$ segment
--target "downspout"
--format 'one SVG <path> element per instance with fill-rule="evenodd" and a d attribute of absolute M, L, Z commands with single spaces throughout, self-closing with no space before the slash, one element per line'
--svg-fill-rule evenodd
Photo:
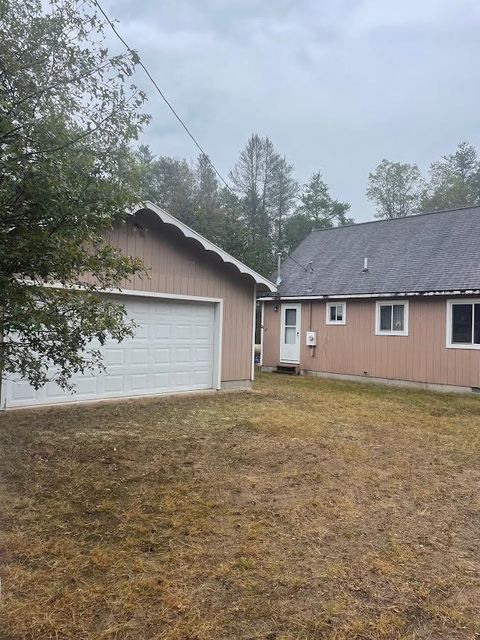
<path fill-rule="evenodd" d="M 257 287 L 255 283 L 253 293 L 253 303 L 252 326 L 252 351 L 251 370 L 251 374 L 250 378 L 252 382 L 254 381 L 255 367 L 255 345 L 256 323 L 256 308 L 257 302 L 256 291 Z"/>
<path fill-rule="evenodd" d="M 260 367 L 264 366 L 263 365 L 263 361 L 264 339 L 264 306 L 265 304 L 263 300 L 261 303 L 261 314 L 260 335 Z"/>

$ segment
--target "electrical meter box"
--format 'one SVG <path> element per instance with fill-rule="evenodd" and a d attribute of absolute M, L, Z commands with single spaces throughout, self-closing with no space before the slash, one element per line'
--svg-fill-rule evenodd
<path fill-rule="evenodd" d="M 317 335 L 315 331 L 307 331 L 306 334 L 306 345 L 309 346 L 316 346 L 317 339 Z"/>

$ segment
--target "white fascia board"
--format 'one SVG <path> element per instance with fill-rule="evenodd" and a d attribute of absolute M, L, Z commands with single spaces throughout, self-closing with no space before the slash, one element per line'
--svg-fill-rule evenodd
<path fill-rule="evenodd" d="M 438 291 L 416 292 L 399 292 L 395 293 L 391 292 L 385 293 L 359 294 L 339 294 L 300 296 L 272 296 L 262 295 L 258 296 L 258 300 L 269 301 L 279 300 L 283 301 L 308 300 L 353 299 L 384 298 L 415 297 L 455 296 L 476 295 L 480 295 L 480 289 L 475 290 L 452 290 Z"/>
<path fill-rule="evenodd" d="M 205 250 L 213 252 L 217 255 L 225 262 L 233 265 L 243 274 L 251 276 L 257 285 L 261 284 L 267 287 L 270 292 L 275 293 L 277 289 L 276 285 L 226 252 L 197 232 L 192 229 L 188 226 L 150 201 L 146 201 L 143 205 L 128 212 L 129 215 L 133 215 L 143 209 L 150 210 L 156 214 L 162 222 L 174 226 L 181 231 L 185 237 L 195 240 L 202 245 Z"/>

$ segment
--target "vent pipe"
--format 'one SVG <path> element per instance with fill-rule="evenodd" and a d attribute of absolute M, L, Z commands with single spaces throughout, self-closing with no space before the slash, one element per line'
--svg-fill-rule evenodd
<path fill-rule="evenodd" d="M 275 284 L 278 286 L 280 285 L 282 280 L 281 277 L 281 253 L 278 253 L 277 256 L 277 276 Z"/>
<path fill-rule="evenodd" d="M 368 265 L 368 258 L 366 257 L 364 257 L 364 262 L 362 271 L 365 272 L 367 272 L 369 270 Z"/>

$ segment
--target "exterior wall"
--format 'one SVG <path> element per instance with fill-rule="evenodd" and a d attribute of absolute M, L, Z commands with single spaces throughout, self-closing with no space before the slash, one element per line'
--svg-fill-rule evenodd
<path fill-rule="evenodd" d="M 150 273 L 145 277 L 136 276 L 122 284 L 122 288 L 143 291 L 219 298 L 223 299 L 223 329 L 221 382 L 245 380 L 250 380 L 252 373 L 252 345 L 253 311 L 255 284 L 249 276 L 241 275 L 235 267 L 223 263 L 218 256 L 208 255 L 205 250 L 184 237 L 178 230 L 162 223 L 154 213 L 146 211 L 135 216 L 135 221 L 144 227 L 144 231 L 135 227 L 132 220 L 114 229 L 109 236 L 109 241 L 120 248 L 124 254 L 141 258 Z"/>
<path fill-rule="evenodd" d="M 446 328 L 447 306 L 446 298 L 411 298 L 409 302 L 409 336 L 375 336 L 375 313 L 376 303 L 374 299 L 346 300 L 346 326 L 326 325 L 326 301 L 302 302 L 302 315 L 300 369 L 309 371 L 380 378 L 415 382 L 468 387 L 480 387 L 480 350 L 454 349 L 446 347 Z M 274 303 L 266 302 L 264 313 L 264 329 L 263 366 L 274 367 L 280 362 L 280 311 L 274 312 Z M 305 334 L 307 330 L 317 331 L 317 346 L 314 350 L 305 345 Z"/>

